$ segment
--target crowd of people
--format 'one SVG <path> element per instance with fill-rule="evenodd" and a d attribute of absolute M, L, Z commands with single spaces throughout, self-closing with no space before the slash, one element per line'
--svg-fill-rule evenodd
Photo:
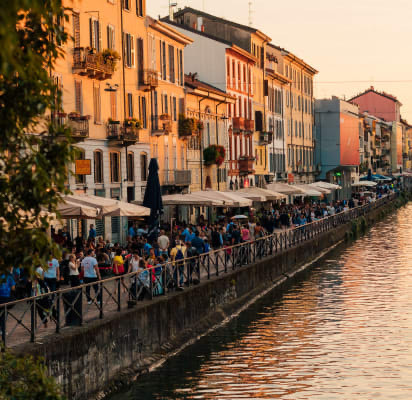
<path fill-rule="evenodd" d="M 194 267 L 190 266 L 189 273 L 185 274 L 183 270 L 187 264 L 186 260 L 208 253 L 212 250 L 223 249 L 229 253 L 232 245 L 253 241 L 276 231 L 299 227 L 357 206 L 365 202 L 372 201 L 391 190 L 388 186 L 379 186 L 376 191 L 375 197 L 355 196 L 349 201 L 320 202 L 312 202 L 289 204 L 276 204 L 270 209 L 262 209 L 247 218 L 235 219 L 227 215 L 220 217 L 216 223 L 208 223 L 201 215 L 197 224 L 188 224 L 184 222 L 176 222 L 171 230 L 169 226 L 164 226 L 155 240 L 148 237 L 148 226 L 139 226 L 135 223 L 129 227 L 127 242 L 123 245 L 106 241 L 97 236 L 95 228 L 91 225 L 86 239 L 78 235 L 73 241 L 66 227 L 52 234 L 54 239 L 64 250 L 61 260 L 51 259 L 46 270 L 38 266 L 34 277 L 29 277 L 17 267 L 10 269 L 9 273 L 0 277 L 0 304 L 17 299 L 47 293 L 69 285 L 76 287 L 82 284 L 94 283 L 112 276 L 120 276 L 134 272 L 139 276 L 138 284 L 144 287 L 143 293 L 149 290 L 151 282 L 161 282 L 162 265 L 167 264 L 172 265 L 174 287 L 181 289 L 194 280 L 192 276 Z M 89 303 L 101 301 L 96 283 L 86 288 L 86 296 Z M 154 284 L 154 294 L 162 294 L 163 286 Z M 91 286 L 96 294 L 93 301 Z"/>

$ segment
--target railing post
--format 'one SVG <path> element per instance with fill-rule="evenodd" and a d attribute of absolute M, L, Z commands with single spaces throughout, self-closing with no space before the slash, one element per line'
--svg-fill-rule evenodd
<path fill-rule="evenodd" d="M 61 298 L 61 292 L 58 292 L 55 306 L 56 308 L 56 333 L 59 333 L 60 331 L 60 316 Z"/>
<path fill-rule="evenodd" d="M 36 299 L 35 297 L 31 303 L 31 331 L 30 329 L 31 339 L 30 337 L 31 342 L 34 342 L 35 340 L 36 319 Z"/>
<path fill-rule="evenodd" d="M 103 308 L 103 284 L 105 284 L 101 281 L 99 284 L 99 289 L 100 305 L 99 318 L 102 319 L 104 315 Z"/>
<path fill-rule="evenodd" d="M 208 252 L 207 257 L 207 279 L 210 280 L 210 255 Z"/>
<path fill-rule="evenodd" d="M 117 290 L 118 288 L 117 292 L 118 302 L 118 308 L 117 306 L 118 311 L 121 311 L 121 302 L 120 304 L 121 300 L 121 278 L 118 278 L 117 283 Z"/>
<path fill-rule="evenodd" d="M 4 310 L 3 316 L 1 319 L 1 323 L 2 339 L 4 346 L 5 349 L 7 345 L 6 333 L 7 325 L 7 306 L 3 306 L 3 310 Z"/>

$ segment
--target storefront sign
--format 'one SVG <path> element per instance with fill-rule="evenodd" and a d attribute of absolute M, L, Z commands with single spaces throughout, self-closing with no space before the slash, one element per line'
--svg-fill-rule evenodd
<path fill-rule="evenodd" d="M 75 174 L 78 175 L 91 175 L 91 160 L 89 159 L 85 159 L 87 160 L 76 160 L 75 163 Z"/>
<path fill-rule="evenodd" d="M 288 183 L 293 183 L 294 181 L 294 175 L 292 174 L 288 174 Z"/>

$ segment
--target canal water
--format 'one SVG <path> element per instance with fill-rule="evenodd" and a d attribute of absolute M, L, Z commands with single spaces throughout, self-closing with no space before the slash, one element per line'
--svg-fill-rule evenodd
<path fill-rule="evenodd" d="M 286 399 L 341 400 L 412 399 L 412 205 L 411 204 L 377 224 L 363 237 L 350 246 L 334 250 L 316 264 L 305 280 L 292 286 L 281 296 L 267 295 L 230 323 L 208 335 L 163 364 L 160 368 L 141 378 L 128 390 L 113 396 L 111 400 L 158 399 Z"/>

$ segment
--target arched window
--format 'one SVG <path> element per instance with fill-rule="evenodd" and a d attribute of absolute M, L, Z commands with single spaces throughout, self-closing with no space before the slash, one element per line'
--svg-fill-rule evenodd
<path fill-rule="evenodd" d="M 140 156 L 140 161 L 141 179 L 143 181 L 147 181 L 148 170 L 147 159 L 147 154 L 145 153 L 141 153 Z"/>
<path fill-rule="evenodd" d="M 103 169 L 103 152 L 100 150 L 96 150 L 94 153 L 94 179 L 95 183 L 102 184 L 104 180 Z"/>
<path fill-rule="evenodd" d="M 121 179 L 120 160 L 120 153 L 118 152 L 110 152 L 110 164 L 111 182 L 114 183 L 120 183 Z"/>
<path fill-rule="evenodd" d="M 128 152 L 127 157 L 127 181 L 130 182 L 134 182 L 135 175 L 134 172 L 134 153 L 132 152 Z"/>
<path fill-rule="evenodd" d="M 80 175 L 76 174 L 75 176 L 75 180 L 76 184 L 85 184 L 86 180 L 86 176 L 84 175 Z M 83 149 L 79 149 L 77 158 L 75 159 L 78 160 L 85 160 L 85 152 Z"/>

